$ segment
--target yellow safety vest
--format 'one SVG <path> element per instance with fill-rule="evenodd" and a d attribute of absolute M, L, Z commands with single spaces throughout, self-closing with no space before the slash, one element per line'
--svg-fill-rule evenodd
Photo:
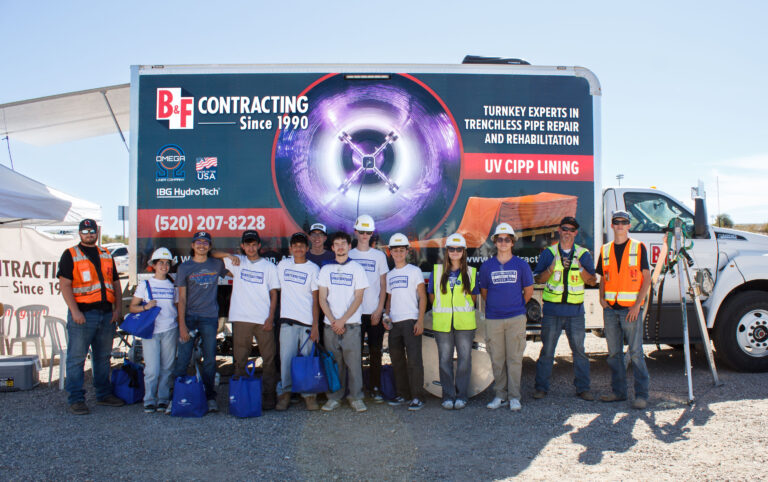
<path fill-rule="evenodd" d="M 558 243 L 549 248 L 555 259 L 555 266 L 554 270 L 546 283 L 542 296 L 543 301 L 555 303 L 562 303 L 564 288 L 563 266 Z M 568 271 L 568 293 L 566 299 L 566 304 L 582 304 L 584 300 L 584 289 L 585 285 L 580 272 L 581 265 L 578 261 L 586 249 L 574 244 L 574 251 L 573 260 Z"/>
<path fill-rule="evenodd" d="M 435 297 L 432 309 L 433 321 L 433 330 L 439 332 L 450 332 L 452 327 L 456 330 L 476 330 L 475 305 L 470 294 L 465 294 L 461 284 L 461 275 L 452 289 L 448 286 L 448 293 L 441 292 L 440 281 L 443 271 L 443 264 L 435 264 L 433 272 L 433 286 Z M 474 290 L 477 270 L 473 267 L 469 267 L 470 293 Z"/>

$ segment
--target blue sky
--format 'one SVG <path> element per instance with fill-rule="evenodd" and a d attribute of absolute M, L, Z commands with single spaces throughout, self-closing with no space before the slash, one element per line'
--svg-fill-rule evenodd
<path fill-rule="evenodd" d="M 581 1 L 493 2 L 416 1 L 362 2 L 358 1 L 216 2 L 145 1 L 123 2 L 50 2 L 0 0 L 0 26 L 4 46 L 0 71 L 0 103 L 129 82 L 131 64 L 274 63 L 459 63 L 465 54 L 524 58 L 536 65 L 578 65 L 591 69 L 602 84 L 602 185 L 613 185 L 618 172 L 625 175 L 622 185 L 655 186 L 687 202 L 691 187 L 702 178 L 708 191 L 710 215 L 718 210 L 718 179 L 720 211 L 730 214 L 736 222 L 768 222 L 768 207 L 762 196 L 768 176 L 768 95 L 764 92 L 768 73 L 768 36 L 765 32 L 768 1 L 647 1 L 642 3 Z M 117 205 L 128 203 L 128 153 L 117 134 L 42 148 L 9 141 L 15 170 L 61 190 L 103 205 L 105 233 L 118 234 L 123 230 L 117 219 Z M 5 140 L 0 145 L 0 164 L 11 165 Z"/>

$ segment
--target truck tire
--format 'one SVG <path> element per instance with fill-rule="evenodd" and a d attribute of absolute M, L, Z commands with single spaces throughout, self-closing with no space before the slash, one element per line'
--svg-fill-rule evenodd
<path fill-rule="evenodd" d="M 768 372 L 768 293 L 760 291 L 747 291 L 738 294 L 728 301 L 718 314 L 714 329 L 714 343 L 718 358 L 731 368 L 738 371 L 753 372 Z"/>

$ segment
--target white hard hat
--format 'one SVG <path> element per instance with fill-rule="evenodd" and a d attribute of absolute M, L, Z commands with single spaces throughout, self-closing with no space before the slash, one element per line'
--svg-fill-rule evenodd
<path fill-rule="evenodd" d="M 389 241 L 389 248 L 396 247 L 409 247 L 410 245 L 408 238 L 404 234 L 400 233 L 395 233 L 397 234 L 392 235 Z"/>
<path fill-rule="evenodd" d="M 496 228 L 492 237 L 493 238 L 500 234 L 509 234 L 514 240 L 515 236 L 515 233 L 512 227 L 507 223 L 500 223 Z"/>
<path fill-rule="evenodd" d="M 467 246 L 466 241 L 463 235 L 459 233 L 456 233 L 449 235 L 444 246 L 448 247 L 459 247 L 466 248 Z"/>
<path fill-rule="evenodd" d="M 174 263 L 173 257 L 171 253 L 167 248 L 162 247 L 155 250 L 152 255 L 150 259 L 150 264 L 152 264 L 156 261 L 162 259 L 170 261 L 171 265 L 175 264 Z"/>
<path fill-rule="evenodd" d="M 375 231 L 375 226 L 373 218 L 370 215 L 364 214 L 358 217 L 355 223 L 354 228 L 356 231 L 371 232 Z"/>

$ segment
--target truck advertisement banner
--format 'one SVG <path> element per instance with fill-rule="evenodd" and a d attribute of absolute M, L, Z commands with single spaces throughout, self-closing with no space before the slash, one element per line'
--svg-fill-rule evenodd
<path fill-rule="evenodd" d="M 518 236 L 514 251 L 532 263 L 552 239 L 562 216 L 575 216 L 582 226 L 577 242 L 590 247 L 594 244 L 594 170 L 593 102 L 587 79 L 571 75 L 527 75 L 456 73 L 177 73 L 140 75 L 138 84 L 137 217 L 138 267 L 145 267 L 149 254 L 160 245 L 170 248 L 180 258 L 188 256 L 193 233 L 200 230 L 212 233 L 215 248 L 234 251 L 243 230 L 255 229 L 261 232 L 265 256 L 278 258 L 287 253 L 288 237 L 316 222 L 351 233 L 358 214 L 372 215 L 383 246 L 394 232 L 404 232 L 416 247 L 416 262 L 424 268 L 438 259 L 443 238 L 458 230 L 468 239 L 470 262 L 475 265 L 494 253 L 489 238 L 498 222 L 510 222 Z"/>

